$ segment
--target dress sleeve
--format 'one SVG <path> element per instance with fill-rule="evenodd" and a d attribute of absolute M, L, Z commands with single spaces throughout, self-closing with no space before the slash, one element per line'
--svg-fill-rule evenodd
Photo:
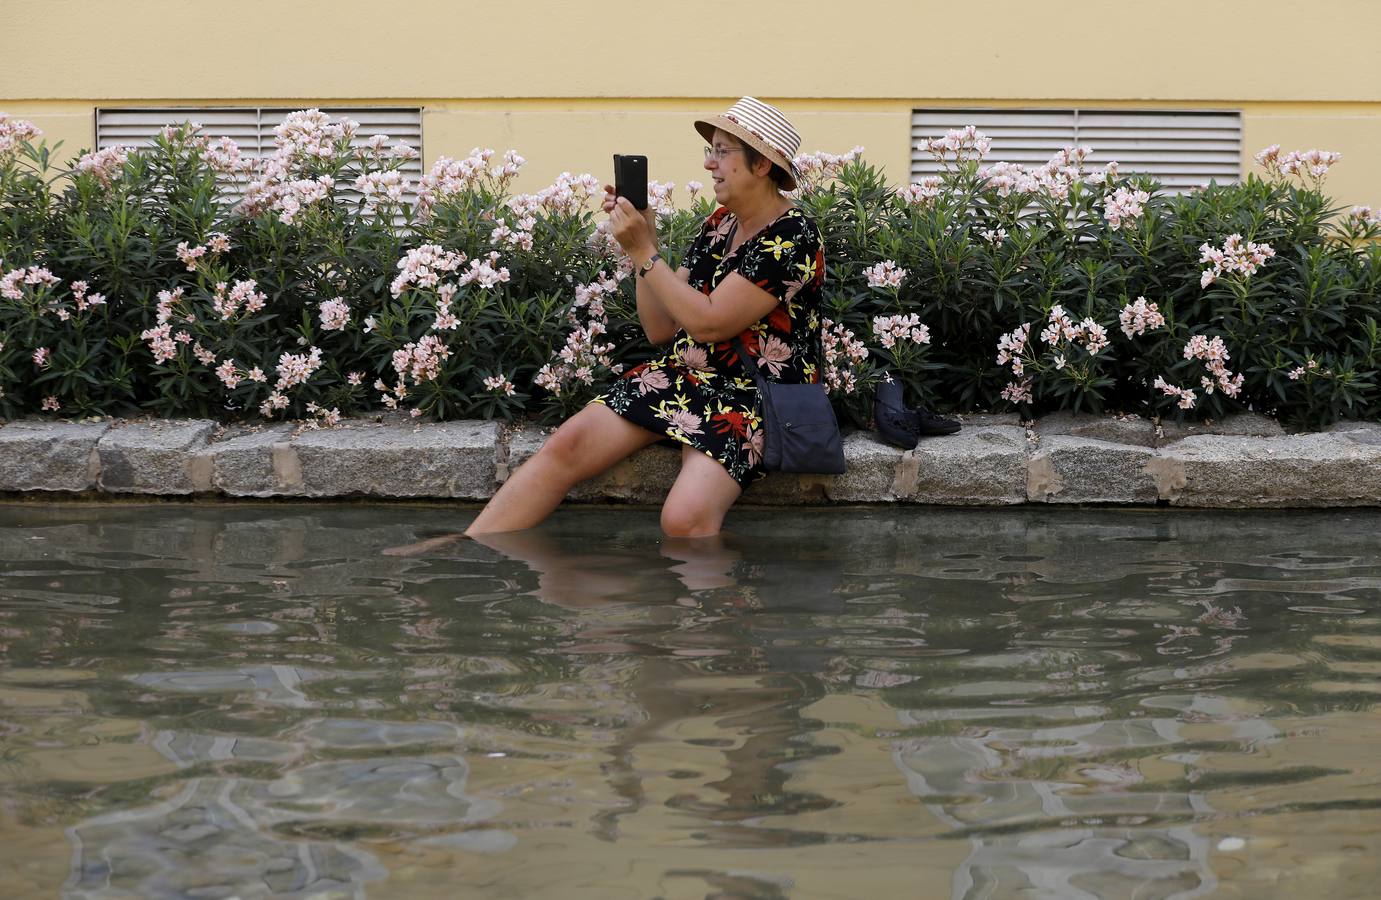
<path fill-rule="evenodd" d="M 738 271 L 740 275 L 772 294 L 779 300 L 790 300 L 803 286 L 817 280 L 821 245 L 818 233 L 802 216 L 794 215 L 780 219 L 744 247 Z"/>

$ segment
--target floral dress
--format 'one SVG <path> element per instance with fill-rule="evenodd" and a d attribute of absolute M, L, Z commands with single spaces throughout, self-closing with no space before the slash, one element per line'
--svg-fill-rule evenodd
<path fill-rule="evenodd" d="M 820 298 L 825 272 L 822 241 L 817 226 L 794 207 L 729 253 L 737 218 L 721 206 L 706 221 L 682 263 L 690 270 L 688 284 L 708 295 L 734 271 L 779 299 L 773 310 L 738 337 L 768 380 L 786 383 L 813 383 L 819 381 Z M 742 365 L 732 340 L 715 343 L 697 342 L 681 330 L 667 354 L 630 369 L 597 400 L 634 424 L 696 449 L 719 461 L 742 488 L 765 475 L 761 465 L 763 439 L 761 410 L 755 381 Z"/>

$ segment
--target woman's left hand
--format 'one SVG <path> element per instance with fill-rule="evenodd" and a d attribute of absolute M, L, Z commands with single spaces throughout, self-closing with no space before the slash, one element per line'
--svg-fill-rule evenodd
<path fill-rule="evenodd" d="M 657 252 L 656 232 L 649 222 L 650 216 L 636 209 L 626 198 L 617 197 L 612 204 L 606 204 L 610 218 L 611 233 L 625 252 L 637 265 L 641 265 Z"/>

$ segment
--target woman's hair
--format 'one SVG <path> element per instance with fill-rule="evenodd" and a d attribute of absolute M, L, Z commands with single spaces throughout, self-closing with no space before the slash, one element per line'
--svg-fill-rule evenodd
<path fill-rule="evenodd" d="M 778 190 L 785 191 L 790 189 L 787 173 L 776 164 L 772 162 L 769 176 Z M 756 167 L 758 161 L 766 158 L 749 144 L 740 141 L 743 151 L 746 166 L 751 170 Z"/>

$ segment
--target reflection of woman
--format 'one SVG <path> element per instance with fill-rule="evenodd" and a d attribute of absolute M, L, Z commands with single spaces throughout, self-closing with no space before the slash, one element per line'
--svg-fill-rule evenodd
<path fill-rule="evenodd" d="M 820 231 L 781 192 L 796 188 L 792 158 L 801 144 L 798 134 L 779 110 L 746 96 L 722 115 L 694 123 L 706 141 L 704 168 L 712 175 L 718 207 L 706 222 L 675 272 L 660 257 L 653 210 L 638 211 L 608 188 L 605 203 L 614 235 L 637 269 L 636 291 L 639 320 L 652 344 L 672 344 L 670 353 L 631 370 L 598 399 L 562 425 L 535 456 L 515 472 L 466 531 L 470 535 L 528 528 L 543 520 L 577 482 L 595 476 L 645 446 L 667 438 L 682 445 L 681 471 L 662 508 L 662 528 L 673 537 L 717 534 L 724 517 L 745 486 L 761 477 L 762 421 L 756 388 L 733 344 L 737 337 L 768 379 L 783 382 L 818 382 L 819 297 L 825 271 Z"/>

